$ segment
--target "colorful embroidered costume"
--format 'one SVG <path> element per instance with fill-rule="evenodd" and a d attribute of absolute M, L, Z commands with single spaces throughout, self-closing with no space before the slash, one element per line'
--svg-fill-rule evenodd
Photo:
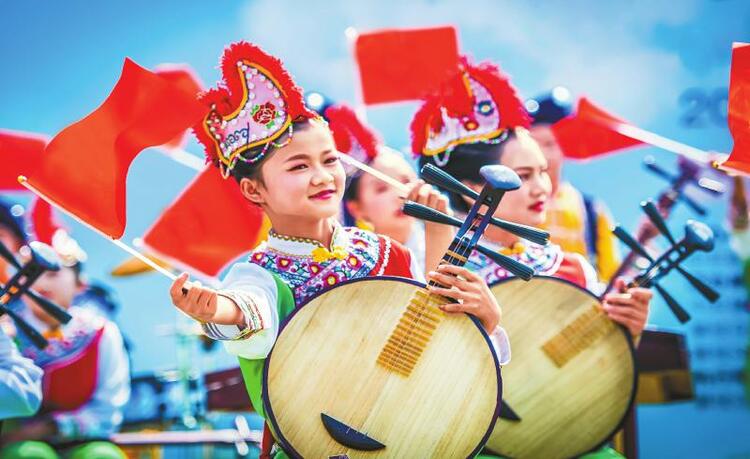
<path fill-rule="evenodd" d="M 44 370 L 43 385 L 43 400 L 40 414 L 49 414 L 56 422 L 61 439 L 104 438 L 117 431 L 122 421 L 122 409 L 129 399 L 130 389 L 129 365 L 120 332 L 114 324 L 94 314 L 82 303 L 69 309 L 72 321 L 51 332 L 46 325 L 24 309 L 23 315 L 26 320 L 43 333 L 50 343 L 44 350 L 38 350 L 22 333 L 17 337 L 19 348 L 24 356 L 31 359 Z"/>
<path fill-rule="evenodd" d="M 330 246 L 326 247 L 317 241 L 286 236 L 271 231 L 267 241 L 250 254 L 248 261 L 232 266 L 219 291 L 220 295 L 230 298 L 244 314 L 245 322 L 242 327 L 207 323 L 202 326 L 208 336 L 222 341 L 227 351 L 238 357 L 248 391 L 255 410 L 264 416 L 261 399 L 262 369 L 278 334 L 280 324 L 292 311 L 313 296 L 346 280 L 379 275 L 397 276 L 421 279 L 421 273 L 408 249 L 387 237 L 376 235 L 363 229 L 339 227 L 331 218 L 334 227 Z M 222 68 L 226 87 L 244 89 L 243 100 L 225 93 L 222 100 L 236 100 L 237 106 L 224 105 L 220 110 L 216 97 L 207 97 L 210 113 L 201 125 L 195 128 L 211 159 L 230 173 L 236 161 L 250 160 L 242 155 L 267 154 L 266 147 L 249 151 L 232 139 L 246 134 L 228 133 L 217 128 L 246 129 L 252 139 L 253 133 L 264 129 L 245 121 L 233 125 L 231 117 L 243 114 L 235 107 L 246 107 L 251 77 L 259 73 L 281 85 L 271 89 L 283 95 L 278 107 L 288 107 L 287 113 L 293 118 L 310 118 L 307 109 L 282 100 L 301 100 L 301 93 L 278 62 L 255 47 L 246 43 L 238 43 L 229 47 L 224 56 Z M 499 327 L 490 335 L 502 364 L 509 360 L 509 345 L 504 330 Z M 275 145 L 275 132 L 287 131 L 283 124 L 277 124 L 271 130 L 262 132 L 266 141 L 278 148 L 284 145 Z M 268 72 L 268 62 L 273 62 L 274 71 Z M 215 133 L 215 137 L 207 137 L 207 133 Z"/>

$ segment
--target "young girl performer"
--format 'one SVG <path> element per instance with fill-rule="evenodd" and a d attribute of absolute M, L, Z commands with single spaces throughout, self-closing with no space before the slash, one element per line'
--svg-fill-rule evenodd
<path fill-rule="evenodd" d="M 464 59 L 464 73 L 459 77 L 461 84 L 453 83 L 442 96 L 428 100 L 417 113 L 412 124 L 413 146 L 414 153 L 420 155 L 419 164 L 433 163 L 475 190 L 480 188 L 479 168 L 491 164 L 502 164 L 514 170 L 522 180 L 521 188 L 503 199 L 495 214 L 498 218 L 532 226 L 543 226 L 552 189 L 546 159 L 524 128 L 528 125 L 527 112 L 506 78 L 496 66 L 486 63 L 474 66 Z M 495 227 L 486 229 L 486 238 L 494 243 L 498 251 L 534 268 L 537 274 L 563 278 L 591 290 L 599 286 L 595 270 L 581 254 L 564 252 L 556 245 L 541 246 L 530 243 L 521 243 L 519 237 Z M 649 289 L 635 288 L 625 289 L 625 282 L 619 278 L 616 284 L 618 292 L 604 296 L 604 308 L 609 317 L 628 328 L 634 338 L 640 335 L 646 323 L 652 293 Z M 484 255 L 474 252 L 469 261 L 481 277 L 491 284 L 512 274 Z M 450 192 L 451 205 L 459 212 L 467 210 L 470 204 L 464 196 Z M 605 448 L 598 457 L 611 457 L 613 450 Z"/>
<path fill-rule="evenodd" d="M 222 58 L 223 87 L 209 91 L 200 98 L 208 108 L 206 117 L 194 130 L 212 162 L 218 166 L 225 177 L 232 176 L 249 202 L 262 207 L 273 225 L 267 241 L 253 251 L 248 260 L 232 267 L 220 290 L 209 289 L 197 283 L 188 283 L 186 274 L 181 275 L 173 284 L 170 292 L 174 305 L 200 322 L 209 336 L 223 341 L 227 350 L 240 358 L 240 364 L 254 409 L 264 416 L 261 398 L 262 368 L 278 333 L 280 323 L 293 309 L 321 291 L 346 280 L 376 275 L 391 275 L 420 278 L 420 273 L 407 249 L 392 239 L 355 228 L 343 228 L 336 223 L 344 188 L 345 175 L 328 126 L 304 105 L 301 92 L 279 61 L 249 43 L 241 42 L 228 47 Z M 489 333 L 502 363 L 509 360 L 509 344 L 500 323 L 500 309 L 483 280 L 466 269 L 440 267 L 441 275 L 458 274 L 467 280 L 445 282 L 453 288 L 442 293 L 461 302 L 444 307 L 447 312 L 472 312 Z M 434 202 L 439 210 L 446 210 L 447 201 L 425 184 L 417 184 L 407 198 L 426 204 Z M 438 225 L 426 229 L 426 238 L 431 237 L 445 229 Z"/>
<path fill-rule="evenodd" d="M 385 235 L 405 245 L 415 257 L 419 266 L 424 269 L 425 262 L 424 229 L 422 223 L 403 213 L 402 209 L 404 200 L 399 190 L 377 178 L 350 166 L 345 166 L 347 177 L 347 184 L 344 196 L 344 223 L 373 231 L 379 234 Z M 348 106 L 340 104 L 327 107 L 325 113 L 338 150 L 409 186 L 413 186 L 418 180 L 417 174 L 400 153 L 385 146 L 370 127 L 364 124 Z"/>

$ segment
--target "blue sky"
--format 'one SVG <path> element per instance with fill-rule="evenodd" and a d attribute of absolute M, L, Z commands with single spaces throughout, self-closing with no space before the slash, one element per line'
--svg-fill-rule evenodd
<path fill-rule="evenodd" d="M 701 148 L 728 151 L 732 142 L 725 124 L 710 121 L 709 110 L 721 111 L 720 103 L 701 104 L 703 127 L 687 128 L 680 121 L 691 109 L 684 93 L 690 89 L 708 99 L 726 89 L 732 41 L 750 41 L 750 3 L 741 0 L 627 1 L 480 1 L 468 3 L 455 1 L 305 2 L 261 1 L 157 2 L 137 1 L 122 2 L 46 1 L 5 2 L 0 20 L 0 127 L 52 134 L 81 118 L 101 103 L 114 85 L 126 56 L 149 69 L 161 63 L 188 63 L 208 86 L 218 79 L 217 60 L 225 44 L 238 39 L 249 39 L 281 57 L 303 88 L 319 90 L 338 100 L 355 102 L 354 69 L 344 31 L 348 26 L 363 31 L 384 27 L 407 27 L 452 24 L 459 28 L 460 49 L 478 60 L 489 59 L 500 63 L 523 95 L 530 96 L 561 84 L 640 126 Z M 175 366 L 174 340 L 156 328 L 176 321 L 167 297 L 168 280 L 154 274 L 126 280 L 110 280 L 106 272 L 125 256 L 88 230 L 68 221 L 75 235 L 90 254 L 89 275 L 112 284 L 121 295 L 123 328 L 137 344 L 134 359 L 136 373 Z M 567 165 L 566 174 L 577 186 L 606 200 L 618 221 L 633 229 L 639 218 L 637 202 L 658 192 L 662 183 L 643 172 L 640 162 L 645 154 L 654 154 L 665 167 L 672 167 L 673 155 L 652 149 L 644 149 L 588 163 Z M 149 150 L 134 162 L 128 180 L 128 224 L 125 241 L 139 236 L 195 173 Z M 689 406 L 670 410 L 646 409 L 642 423 L 649 429 L 666 421 L 679 425 L 662 433 L 674 442 L 644 432 L 644 450 L 658 456 L 676 443 L 682 434 L 716 419 L 750 425 L 750 415 L 745 408 L 721 414 L 702 411 L 698 421 L 685 420 L 698 412 Z M 392 147 L 401 148 L 408 144 L 407 127 L 415 105 L 403 104 L 371 108 L 367 116 Z M 722 454 L 749 454 L 746 444 L 733 439 L 738 432 L 716 427 L 708 435 L 721 445 Z M 747 315 L 724 311 L 706 313 L 705 321 L 748 321 Z M 725 204 L 714 200 L 709 217 L 719 229 L 725 216 Z M 203 358 L 206 368 L 232 365 L 232 361 L 217 352 Z M 676 322 L 657 307 L 651 320 L 661 326 L 677 328 Z M 693 216 L 680 207 L 673 222 Z M 711 271 L 704 261 L 695 263 L 696 272 Z M 192 140 L 186 148 L 197 154 L 201 151 Z M 675 281 L 673 286 L 679 293 L 684 286 Z M 735 266 L 722 267 L 730 274 Z"/>

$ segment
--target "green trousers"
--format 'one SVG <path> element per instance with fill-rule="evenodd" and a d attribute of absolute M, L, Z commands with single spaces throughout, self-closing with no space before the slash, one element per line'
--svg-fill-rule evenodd
<path fill-rule="evenodd" d="M 125 455 L 119 447 L 112 443 L 104 441 L 95 441 L 87 443 L 68 449 L 63 454 L 58 454 L 49 444 L 39 441 L 24 441 L 11 444 L 0 450 L 0 459 L 57 459 L 61 458 L 70 459 L 126 459 Z"/>

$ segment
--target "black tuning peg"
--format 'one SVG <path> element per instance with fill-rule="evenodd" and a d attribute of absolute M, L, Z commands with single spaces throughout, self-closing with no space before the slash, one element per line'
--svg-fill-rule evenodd
<path fill-rule="evenodd" d="M 406 215 L 423 220 L 436 223 L 459 227 L 464 223 L 461 220 L 436 210 L 427 206 L 410 201 L 405 201 L 403 205 L 403 211 Z"/>
<path fill-rule="evenodd" d="M 672 235 L 667 225 L 654 202 L 652 200 L 648 200 L 641 203 L 641 207 L 644 211 L 649 219 L 662 235 L 666 237 L 672 245 L 676 245 L 676 241 Z"/>
<path fill-rule="evenodd" d="M 659 165 L 656 161 L 654 157 L 649 155 L 644 158 L 643 162 L 646 169 L 658 176 L 670 182 L 675 181 L 678 177 L 671 174 Z"/>
<path fill-rule="evenodd" d="M 0 257 L 4 259 L 13 266 L 17 269 L 21 269 L 21 264 L 17 261 L 15 257 L 7 247 L 0 241 Z"/>
<path fill-rule="evenodd" d="M 1 291 L 10 295 L 1 304 L 6 304 L 10 302 L 10 297 L 16 297 L 26 294 L 55 319 L 62 323 L 67 323 L 72 319 L 68 312 L 48 299 L 40 295 L 31 289 L 31 285 L 46 271 L 54 271 L 59 270 L 58 257 L 52 248 L 47 245 L 34 241 L 28 245 L 30 260 L 24 265 L 20 265 L 9 251 L 10 259 L 15 261 L 14 266 L 17 266 L 17 272 L 4 287 L 0 286 Z"/>
<path fill-rule="evenodd" d="M 9 308 L 2 304 L 0 304 L 0 315 L 5 314 L 9 315 L 16 326 L 31 340 L 34 345 L 40 349 L 44 349 L 48 345 L 48 341 L 35 329 L 16 313 Z"/>
<path fill-rule="evenodd" d="M 613 233 L 616 237 L 630 248 L 634 252 L 652 262 L 655 261 L 654 260 L 641 244 L 636 241 L 625 229 L 618 225 L 613 231 Z"/>
<path fill-rule="evenodd" d="M 507 270 L 516 276 L 526 281 L 530 280 L 535 275 L 535 271 L 530 267 L 512 258 L 499 253 L 478 243 L 475 249 L 482 254 L 493 260 L 493 261 Z"/>
<path fill-rule="evenodd" d="M 701 171 L 704 170 L 704 166 L 681 157 L 678 161 L 679 174 L 673 174 L 667 171 L 657 164 L 655 160 L 652 156 L 647 156 L 644 160 L 645 167 L 651 172 L 670 183 L 669 188 L 661 195 L 672 194 L 671 198 L 672 202 L 677 199 L 683 202 L 695 212 L 702 216 L 706 214 L 705 208 L 690 197 L 685 194 L 685 189 L 688 185 L 692 185 L 699 189 L 715 196 L 721 194 L 726 190 L 722 183 L 707 177 L 700 177 Z"/>
<path fill-rule="evenodd" d="M 546 245 L 549 243 L 550 233 L 546 231 L 529 226 L 498 219 L 494 217 L 490 222 L 491 224 L 511 233 L 521 238 L 540 245 Z"/>
<path fill-rule="evenodd" d="M 423 220 L 443 224 L 459 227 L 464 223 L 461 220 L 438 211 L 429 207 L 410 201 L 406 201 L 403 206 L 403 212 L 407 215 Z M 491 218 L 490 223 L 521 238 L 540 245 L 546 245 L 549 241 L 549 232 L 545 231 L 525 225 L 509 222 L 495 218 Z"/>
<path fill-rule="evenodd" d="M 682 202 L 692 209 L 693 211 L 702 216 L 706 215 L 706 211 L 704 207 L 695 201 L 695 200 L 683 193 L 681 193 L 678 198 Z"/>
<path fill-rule="evenodd" d="M 466 196 L 474 200 L 478 198 L 479 194 L 450 175 L 439 168 L 431 164 L 425 164 L 421 170 L 421 175 L 424 180 L 429 183 L 449 191 Z"/>
<path fill-rule="evenodd" d="M 695 289 L 710 302 L 715 303 L 720 296 L 718 292 L 688 272 L 680 266 L 676 266 L 676 270 L 681 273 Z"/>
<path fill-rule="evenodd" d="M 685 309 L 669 294 L 658 284 L 652 284 L 653 288 L 660 294 L 665 301 L 667 305 L 676 317 L 681 323 L 687 323 L 691 318 Z"/>
<path fill-rule="evenodd" d="M 64 324 L 69 322 L 72 318 L 68 312 L 50 300 L 42 296 L 38 293 L 30 289 L 24 293 L 30 298 L 38 304 L 57 321 Z"/>

